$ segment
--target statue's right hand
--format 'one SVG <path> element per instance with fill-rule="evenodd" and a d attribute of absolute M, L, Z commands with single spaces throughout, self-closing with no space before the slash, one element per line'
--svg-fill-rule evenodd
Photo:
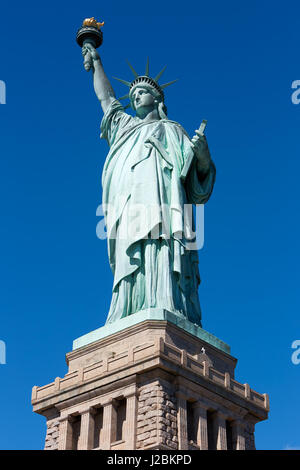
<path fill-rule="evenodd" d="M 89 53 L 90 53 L 91 58 L 94 60 L 99 60 L 99 55 L 97 51 L 93 45 L 89 43 L 85 43 L 82 48 L 82 52 L 83 56 L 84 56 Z"/>
<path fill-rule="evenodd" d="M 88 43 L 85 43 L 82 48 L 82 54 L 84 57 L 84 67 L 86 71 L 89 71 L 93 66 L 93 62 L 100 59 L 99 55 L 97 51 L 92 44 Z"/>

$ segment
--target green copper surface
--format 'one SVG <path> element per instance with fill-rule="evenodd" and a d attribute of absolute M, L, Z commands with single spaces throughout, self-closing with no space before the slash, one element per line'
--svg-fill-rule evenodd
<path fill-rule="evenodd" d="M 116 99 L 114 91 L 104 71 L 99 54 L 91 44 L 85 44 L 82 50 L 84 56 L 88 55 L 93 73 L 95 92 L 101 104 L 104 114 L 101 124 L 101 137 L 106 140 L 110 148 L 104 164 L 102 176 L 102 201 L 107 231 L 108 257 L 114 277 L 111 303 L 106 322 L 107 331 L 118 330 L 120 321 L 132 322 L 141 317 L 141 311 L 148 311 L 155 319 L 156 311 L 168 311 L 172 319 L 190 329 L 193 323 L 201 327 L 201 312 L 198 294 L 200 279 L 198 264 L 198 251 L 190 246 L 195 244 L 195 223 L 191 209 L 193 204 L 205 204 L 213 191 L 216 171 L 204 135 L 196 135 L 191 139 L 181 125 L 168 118 L 162 89 L 172 82 L 160 86 L 149 74 L 149 61 L 147 60 L 145 76 L 137 76 L 133 82 L 118 80 L 130 87 L 129 97 L 135 116 L 125 113 L 125 107 Z M 136 72 L 130 64 L 131 70 L 136 77 Z"/>
<path fill-rule="evenodd" d="M 78 338 L 73 341 L 73 350 L 77 349 L 121 331 L 125 329 L 147 320 L 167 321 L 174 324 L 188 333 L 204 341 L 230 355 L 230 346 L 197 325 L 192 323 L 185 318 L 163 309 L 155 308 L 151 308 L 123 318 L 117 322 L 106 325 Z"/>

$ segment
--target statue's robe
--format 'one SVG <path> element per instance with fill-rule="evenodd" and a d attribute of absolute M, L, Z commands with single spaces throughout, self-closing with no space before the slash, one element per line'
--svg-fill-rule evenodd
<path fill-rule="evenodd" d="M 184 209 L 186 204 L 203 204 L 208 200 L 213 188 L 215 177 L 215 168 L 212 162 L 208 173 L 204 178 L 200 178 L 194 161 L 184 183 L 180 175 L 186 160 L 193 151 L 190 138 L 178 123 L 166 119 L 147 121 L 128 115 L 116 99 L 107 110 L 101 124 L 101 137 L 106 139 L 110 147 L 110 151 L 105 161 L 102 178 L 104 212 L 107 230 L 108 252 L 110 265 L 114 276 L 113 292 L 107 324 L 124 317 L 149 308 L 160 308 L 168 310 L 201 326 L 201 313 L 198 295 L 198 286 L 200 282 L 197 250 L 190 248 L 193 237 L 194 224 L 192 211 Z"/>

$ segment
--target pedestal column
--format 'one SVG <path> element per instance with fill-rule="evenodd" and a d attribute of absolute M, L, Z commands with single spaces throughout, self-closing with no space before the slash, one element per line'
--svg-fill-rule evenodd
<path fill-rule="evenodd" d="M 124 440 L 126 441 L 126 448 L 131 450 L 135 450 L 136 446 L 136 439 L 137 417 L 137 399 L 136 392 L 132 393 L 134 394 L 126 396 L 126 424 Z"/>
<path fill-rule="evenodd" d="M 92 413 L 92 410 L 89 409 L 81 413 L 81 419 L 80 436 L 78 448 L 80 450 L 88 450 L 93 448 L 94 440 L 94 417 Z"/>
<path fill-rule="evenodd" d="M 177 391 L 176 395 L 177 399 L 178 415 L 178 449 L 181 450 L 188 450 L 188 444 L 187 421 L 187 403 L 185 395 Z"/>
<path fill-rule="evenodd" d="M 71 417 L 67 416 L 63 418 L 61 418 L 59 428 L 59 435 L 58 450 L 72 450 L 72 445 L 73 433 L 71 421 Z"/>
<path fill-rule="evenodd" d="M 234 450 L 245 450 L 246 446 L 245 445 L 244 424 L 239 420 L 237 420 L 232 423 L 232 430 L 234 446 Z"/>
<path fill-rule="evenodd" d="M 215 415 L 215 424 L 216 438 L 217 436 L 216 443 L 216 449 L 219 450 L 227 450 L 227 446 L 226 425 L 226 416 L 218 410 Z"/>
<path fill-rule="evenodd" d="M 194 406 L 194 414 L 196 422 L 197 436 L 197 445 L 199 446 L 200 450 L 208 450 L 208 441 L 207 418 L 207 407 L 200 402 L 197 402 Z"/>
<path fill-rule="evenodd" d="M 103 405 L 103 426 L 102 441 L 100 444 L 101 449 L 104 450 L 110 450 L 111 446 L 112 438 L 112 430 L 114 409 L 112 401 L 109 402 Z"/>

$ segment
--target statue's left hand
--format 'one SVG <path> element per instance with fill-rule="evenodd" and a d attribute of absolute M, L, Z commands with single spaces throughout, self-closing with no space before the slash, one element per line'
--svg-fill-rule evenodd
<path fill-rule="evenodd" d="M 211 159 L 209 150 L 207 142 L 205 135 L 200 132 L 196 129 L 196 134 L 191 140 L 194 152 L 197 158 L 197 167 L 200 172 L 206 172 L 208 171 Z"/>
<path fill-rule="evenodd" d="M 196 134 L 192 139 L 191 141 L 192 141 L 194 152 L 198 155 L 199 155 L 205 151 L 208 150 L 208 146 L 207 141 L 205 135 L 199 132 L 199 130 L 195 130 Z"/>

